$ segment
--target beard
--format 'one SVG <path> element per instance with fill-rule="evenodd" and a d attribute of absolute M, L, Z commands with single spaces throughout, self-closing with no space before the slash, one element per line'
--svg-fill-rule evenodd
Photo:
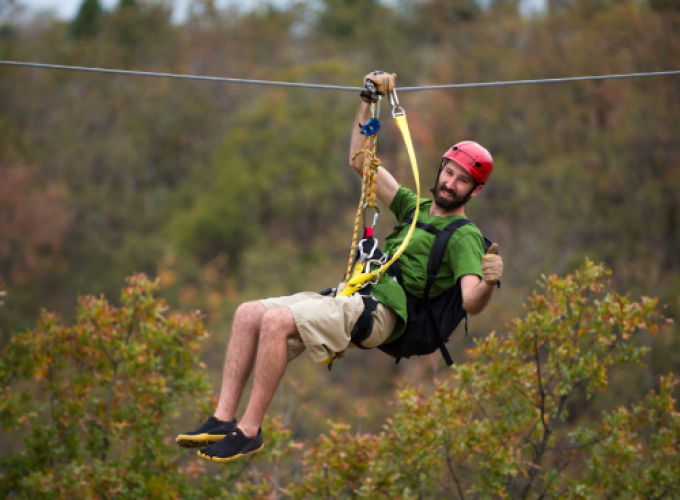
<path fill-rule="evenodd" d="M 468 192 L 459 196 L 457 192 L 453 190 L 445 189 L 441 182 L 439 182 L 434 191 L 434 202 L 440 207 L 447 210 L 457 209 L 465 205 L 471 198 L 472 191 L 476 188 L 473 185 Z M 442 190 L 444 189 L 446 193 L 452 196 L 451 198 L 442 196 Z"/>

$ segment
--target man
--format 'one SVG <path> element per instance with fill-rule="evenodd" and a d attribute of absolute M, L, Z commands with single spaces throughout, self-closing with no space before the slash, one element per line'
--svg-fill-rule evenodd
<path fill-rule="evenodd" d="M 179 435 L 175 441 L 182 447 L 206 447 L 198 452 L 199 456 L 218 462 L 228 462 L 259 451 L 264 445 L 260 425 L 289 361 L 306 349 L 315 362 L 322 363 L 334 353 L 342 352 L 349 346 L 354 326 L 364 310 L 364 302 L 359 293 L 349 297 L 332 297 L 304 291 L 293 296 L 244 303 L 236 310 L 224 367 L 221 393 L 215 414 L 193 432 Z M 438 280 L 441 289 L 460 283 L 463 307 L 471 315 L 480 313 L 492 298 L 495 284 L 502 275 L 502 262 L 499 256 L 484 256 L 482 235 L 474 225 L 469 224 L 457 230 L 448 245 Z M 444 156 L 434 190 L 434 201 L 418 220 L 442 228 L 453 220 L 464 217 L 463 204 L 479 194 L 493 167 L 490 154 L 476 143 L 466 142 L 454 146 Z M 371 293 L 379 303 L 373 312 L 373 325 L 369 336 L 360 343 L 368 348 L 394 341 L 404 332 L 407 318 L 405 292 L 390 276 L 383 275 L 378 284 L 372 286 Z M 426 231 L 416 231 L 407 249 L 399 259 L 405 289 L 416 294 L 423 289 L 428 253 L 422 249 L 432 242 Z M 411 191 L 400 186 L 388 171 L 379 166 L 377 196 L 400 220 L 415 206 L 416 198 Z M 360 133 L 360 124 L 369 121 L 372 96 L 364 91 L 361 105 L 352 128 L 350 156 L 363 148 L 364 137 Z M 394 87 L 394 76 L 375 71 L 366 76 L 365 81 L 371 81 L 381 94 Z M 253 387 L 245 413 L 237 424 L 235 415 L 246 381 L 254 370 Z M 387 236 L 384 251 L 390 254 L 404 239 L 398 230 Z M 349 165 L 361 176 L 363 157 L 359 155 Z M 442 291 L 433 289 L 432 296 Z"/>

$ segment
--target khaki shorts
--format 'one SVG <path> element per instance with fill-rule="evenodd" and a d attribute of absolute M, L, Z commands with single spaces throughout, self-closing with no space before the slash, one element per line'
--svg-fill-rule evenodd
<path fill-rule="evenodd" d="M 296 339 L 288 339 L 288 363 L 296 358 L 305 348 L 316 363 L 321 363 L 328 359 L 329 351 L 340 352 L 349 347 L 355 347 L 350 341 L 350 334 L 364 309 L 363 299 L 358 294 L 348 297 L 331 297 L 312 292 L 303 292 L 294 295 L 260 300 L 259 302 L 268 310 L 278 307 L 288 307 L 291 311 L 302 342 Z M 367 347 L 375 347 L 383 343 L 391 334 L 396 324 L 397 314 L 391 309 L 379 304 L 373 313 L 374 323 L 371 334 L 361 345 Z"/>

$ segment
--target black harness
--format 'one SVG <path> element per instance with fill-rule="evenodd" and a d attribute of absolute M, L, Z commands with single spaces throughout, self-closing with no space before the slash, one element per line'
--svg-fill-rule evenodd
<path fill-rule="evenodd" d="M 404 357 L 430 354 L 438 349 L 441 353 L 447 365 L 451 366 L 453 361 L 445 345 L 451 334 L 464 318 L 466 337 L 468 332 L 467 315 L 462 306 L 462 295 L 459 283 L 434 298 L 430 298 L 430 291 L 437 278 L 449 241 L 456 230 L 471 222 L 463 218 L 452 222 L 441 230 L 427 223 L 417 222 L 415 226 L 436 236 L 430 251 L 427 267 L 427 281 L 422 297 L 414 296 L 406 291 L 408 320 L 404 333 L 395 341 L 377 346 L 380 350 L 396 358 L 397 363 Z M 371 335 L 374 321 L 373 314 L 379 302 L 370 295 L 370 286 L 362 289 L 362 299 L 364 303 L 364 310 L 355 325 L 351 333 L 351 341 L 359 348 L 368 349 L 361 344 Z M 396 261 L 387 269 L 387 274 L 391 276 L 404 288 L 403 275 Z M 414 209 L 405 216 L 395 230 L 413 222 Z M 373 238 L 362 240 L 361 244 L 374 249 Z M 488 238 L 484 237 L 485 253 L 492 243 Z M 372 258 L 379 258 L 382 254 L 378 249 Z"/>

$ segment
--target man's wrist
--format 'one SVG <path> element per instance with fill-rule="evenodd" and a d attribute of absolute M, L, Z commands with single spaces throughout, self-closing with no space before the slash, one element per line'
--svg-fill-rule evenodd
<path fill-rule="evenodd" d="M 490 288 L 493 289 L 496 285 L 498 281 L 497 279 L 496 281 L 491 283 L 487 282 L 486 278 L 482 278 L 481 282 L 486 288 Z"/>

